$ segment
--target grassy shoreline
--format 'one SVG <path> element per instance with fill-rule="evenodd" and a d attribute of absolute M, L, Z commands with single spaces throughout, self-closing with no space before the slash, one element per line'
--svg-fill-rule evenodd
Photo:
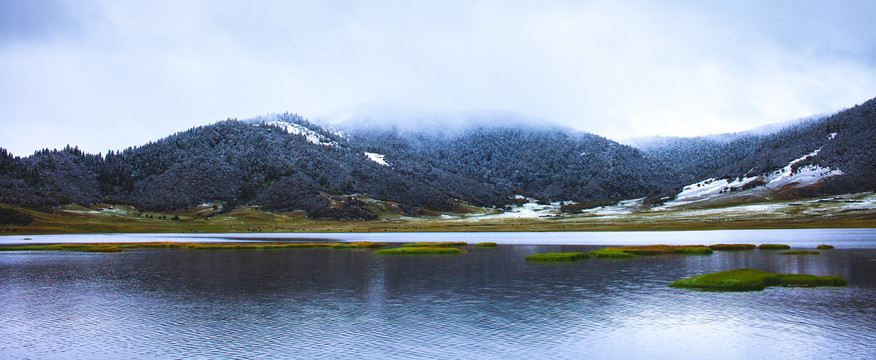
<path fill-rule="evenodd" d="M 60 251 L 83 252 L 121 252 L 126 250 L 156 248 L 173 249 L 206 250 L 269 250 L 292 249 L 315 249 L 319 248 L 340 249 L 374 249 L 386 247 L 386 243 L 370 242 L 288 242 L 284 243 L 274 242 L 222 243 L 173 242 L 109 242 L 105 243 L 74 243 L 19 245 L 8 245 L 0 246 L 0 252 L 13 251 Z"/>
<path fill-rule="evenodd" d="M 829 216 L 814 216 L 801 213 L 787 214 L 737 213 L 721 221 L 714 221 L 715 215 L 701 216 L 695 211 L 677 211 L 638 213 L 616 216 L 593 216 L 577 215 L 558 218 L 521 218 L 507 219 L 491 218 L 443 219 L 439 217 L 424 217 L 420 218 L 389 216 L 376 220 L 332 220 L 310 219 L 298 212 L 288 213 L 275 213 L 249 207 L 238 208 L 221 214 L 206 216 L 193 209 L 169 212 L 142 212 L 127 206 L 100 204 L 88 208 L 72 205 L 56 209 L 52 214 L 18 208 L 14 208 L 34 217 L 30 225 L 0 225 L 0 235 L 82 234 L 93 233 L 315 233 L 426 232 L 556 232 L 579 231 L 670 231 L 693 230 L 772 229 L 849 228 L 876 228 L 876 209 L 834 213 Z M 735 211 L 733 206 L 717 210 Z"/>

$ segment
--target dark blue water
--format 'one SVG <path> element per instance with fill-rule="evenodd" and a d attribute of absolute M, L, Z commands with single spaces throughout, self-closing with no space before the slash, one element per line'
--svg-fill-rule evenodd
<path fill-rule="evenodd" d="M 149 249 L 113 254 L 30 252 L 0 253 L 0 358 L 121 358 L 541 358 L 754 359 L 876 359 L 876 248 L 842 248 L 842 239 L 836 239 L 837 249 L 814 256 L 780 256 L 774 251 L 718 252 L 710 256 L 663 256 L 611 261 L 592 259 L 570 264 L 531 264 L 524 261 L 526 254 L 554 251 L 583 251 L 599 248 L 592 245 L 508 245 L 493 249 L 467 248 L 467 253 L 456 256 L 376 256 L 369 250 L 334 249 L 213 251 Z M 742 267 L 782 273 L 841 274 L 851 282 L 847 288 L 770 288 L 762 292 L 710 293 L 667 288 L 667 284 L 681 277 Z"/>

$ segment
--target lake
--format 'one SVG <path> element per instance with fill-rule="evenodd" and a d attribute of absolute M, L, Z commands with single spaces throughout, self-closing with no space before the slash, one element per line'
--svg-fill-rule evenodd
<path fill-rule="evenodd" d="M 127 241 L 237 241 L 241 239 L 327 239 L 341 241 L 494 241 L 505 244 L 493 249 L 468 246 L 465 254 L 453 256 L 380 256 L 361 249 L 244 250 L 202 251 L 179 249 L 141 249 L 112 254 L 61 252 L 0 252 L 0 358 L 56 359 L 77 358 L 454 358 L 745 359 L 873 359 L 876 354 L 876 230 L 780 230 L 606 233 L 248 234 L 62 235 L 0 238 L 0 243 Z M 623 260 L 590 259 L 568 264 L 535 264 L 524 261 L 526 255 L 543 252 L 593 250 L 605 245 L 648 244 L 710 244 L 719 243 L 787 243 L 806 250 L 824 242 L 838 247 L 815 256 L 783 256 L 774 251 L 717 252 L 709 256 L 657 256 Z M 667 288 L 668 283 L 687 276 L 744 267 L 781 273 L 840 274 L 850 281 L 847 288 L 769 288 L 762 292 L 720 293 Z"/>

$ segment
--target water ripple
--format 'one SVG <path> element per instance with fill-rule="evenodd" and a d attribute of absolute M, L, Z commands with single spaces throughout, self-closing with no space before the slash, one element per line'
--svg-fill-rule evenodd
<path fill-rule="evenodd" d="M 559 247 L 507 246 L 488 250 L 472 249 L 461 257 L 381 258 L 366 252 L 327 250 L 275 252 L 201 252 L 157 249 L 103 256 L 91 254 L 0 254 L 0 358 L 30 358 L 182 358 L 189 359 L 240 358 L 488 358 L 579 358 L 589 355 L 601 358 L 874 358 L 876 338 L 876 282 L 870 260 L 876 252 L 839 250 L 825 253 L 819 261 L 789 262 L 770 255 L 721 253 L 708 257 L 655 257 L 621 261 L 591 260 L 560 266 L 525 263 L 524 256 L 535 251 L 554 251 Z M 849 288 L 799 289 L 775 288 L 749 293 L 706 293 L 666 288 L 670 281 L 697 273 L 725 270 L 745 265 L 769 271 L 807 270 L 823 274 L 839 273 L 854 280 Z M 589 250 L 594 247 L 562 246 L 563 251 Z"/>

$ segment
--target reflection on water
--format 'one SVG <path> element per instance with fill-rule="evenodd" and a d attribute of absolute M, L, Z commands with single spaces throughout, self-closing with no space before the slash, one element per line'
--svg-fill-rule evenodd
<path fill-rule="evenodd" d="M 567 245 L 517 245 L 488 249 L 470 248 L 461 256 L 374 256 L 367 250 L 320 249 L 257 251 L 206 251 L 149 249 L 113 254 L 58 253 L 0 253 L 0 358 L 414 358 L 695 358 L 819 358 L 860 359 L 876 357 L 876 249 L 838 249 L 815 256 L 780 256 L 767 251 L 720 252 L 710 256 L 667 256 L 618 261 L 592 259 L 571 264 L 529 264 L 522 259 L 530 253 L 554 251 L 588 251 L 597 246 Z M 850 280 L 850 287 L 806 289 L 776 288 L 747 293 L 707 293 L 667 288 L 666 284 L 681 277 L 740 267 L 787 273 L 840 274 Z"/>

